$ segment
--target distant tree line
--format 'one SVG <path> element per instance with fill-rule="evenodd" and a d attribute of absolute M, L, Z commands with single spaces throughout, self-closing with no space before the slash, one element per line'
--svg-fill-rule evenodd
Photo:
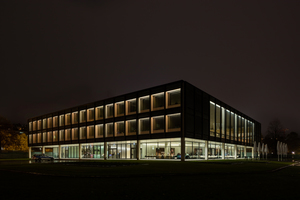
<path fill-rule="evenodd" d="M 13 125 L 10 121 L 5 118 L 1 116 L 0 117 L 0 152 L 1 150 L 18 151 L 27 151 L 28 149 L 27 136 L 25 132 L 24 133 L 20 133 L 22 129 L 20 126 L 13 126 Z"/>
<path fill-rule="evenodd" d="M 272 154 L 277 155 L 277 141 L 279 141 L 287 144 L 288 146 L 288 153 L 295 152 L 295 154 L 300 154 L 300 139 L 298 133 L 294 132 L 291 132 L 287 134 L 288 129 L 284 127 L 278 119 L 275 119 L 269 123 L 266 135 L 263 139 L 263 143 L 268 144 L 269 152 Z"/>

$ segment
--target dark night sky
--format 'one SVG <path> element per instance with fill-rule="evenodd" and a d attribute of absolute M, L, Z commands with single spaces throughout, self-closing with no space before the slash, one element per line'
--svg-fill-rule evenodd
<path fill-rule="evenodd" d="M 300 103 L 299 87 L 300 83 L 299 37 L 300 1 L 276 1 L 272 0 L 256 1 L 198 1 L 165 1 L 161 0 L 143 1 L 106 0 L 98 1 L 94 0 L 24 1 L 0 1 L 1 38 L 0 114 L 15 123 L 26 123 L 27 119 L 44 114 L 126 93 L 178 80 L 185 80 L 262 123 L 262 132 L 265 132 L 269 122 L 275 118 L 281 120 L 282 124 L 290 130 L 300 133 L 299 121 Z"/>

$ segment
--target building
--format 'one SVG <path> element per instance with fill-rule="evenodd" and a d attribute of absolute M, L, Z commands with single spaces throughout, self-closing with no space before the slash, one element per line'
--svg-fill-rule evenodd
<path fill-rule="evenodd" d="M 29 134 L 28 141 L 30 158 L 33 153 L 45 153 L 61 159 L 177 159 L 213 159 L 242 158 L 246 156 L 253 156 L 253 143 L 261 141 L 261 125 L 253 119 L 192 85 L 185 81 L 175 82 L 91 103 L 43 115 L 29 119 Z"/>

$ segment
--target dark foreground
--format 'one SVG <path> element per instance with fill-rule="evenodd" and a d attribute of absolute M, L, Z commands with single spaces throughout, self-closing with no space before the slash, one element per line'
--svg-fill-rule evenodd
<path fill-rule="evenodd" d="M 289 167 L 279 170 L 275 170 L 288 165 L 291 163 L 268 162 L 236 161 L 198 162 L 183 162 L 139 161 L 116 161 L 49 163 L 46 162 L 29 164 L 26 162 L 4 162 L 0 160 L 0 168 L 1 186 L 0 199 L 61 199 L 65 198 L 70 199 L 169 199 L 188 199 L 186 198 L 205 199 L 285 199 L 289 198 L 298 199 L 300 182 L 300 166 L 295 166 Z"/>

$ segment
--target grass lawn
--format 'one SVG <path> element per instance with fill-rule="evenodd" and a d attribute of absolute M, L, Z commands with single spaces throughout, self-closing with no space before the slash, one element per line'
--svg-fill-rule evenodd
<path fill-rule="evenodd" d="M 297 189 L 300 185 L 300 166 L 290 167 L 274 172 L 271 171 L 290 164 L 291 163 L 273 162 L 255 162 L 244 160 L 221 161 L 199 162 L 195 161 L 183 162 L 145 161 L 108 161 L 65 163 L 50 163 L 20 164 L 6 162 L 5 164 L 0 164 L 1 189 L 0 196 L 1 199 L 17 199 L 22 198 L 41 199 L 65 198 L 84 199 L 88 198 L 117 199 L 164 199 L 168 198 L 179 199 L 191 198 L 218 199 L 249 199 L 266 198 L 268 199 L 297 198 L 298 193 Z"/>

